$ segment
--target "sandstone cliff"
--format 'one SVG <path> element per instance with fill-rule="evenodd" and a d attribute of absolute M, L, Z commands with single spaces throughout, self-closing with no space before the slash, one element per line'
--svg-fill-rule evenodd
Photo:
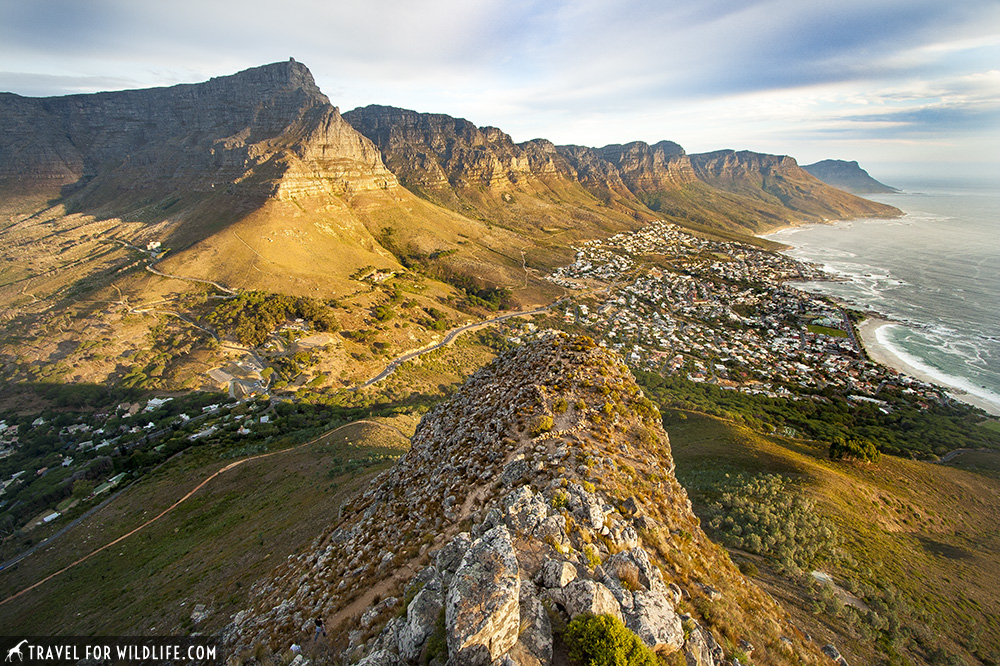
<path fill-rule="evenodd" d="M 803 170 L 789 157 L 729 151 L 689 156 L 679 144 L 665 140 L 652 145 L 639 141 L 596 148 L 554 145 L 542 139 L 516 144 L 508 135 L 494 127 L 477 127 L 468 121 L 441 114 L 428 114 L 385 106 L 368 106 L 345 113 L 345 118 L 380 148 L 386 163 L 406 187 L 436 203 L 461 211 L 514 224 L 525 217 L 545 225 L 544 217 L 526 212 L 525 197 L 543 198 L 570 207 L 589 209 L 590 216 L 608 216 L 612 210 L 642 220 L 664 215 L 678 222 L 727 229 L 759 231 L 790 223 L 874 216 L 896 216 L 900 211 L 829 187 Z M 506 205 L 519 200 L 522 205 L 515 210 Z"/>
<path fill-rule="evenodd" d="M 312 172 L 335 191 L 392 187 L 396 179 L 383 167 L 377 149 L 350 128 L 318 88 L 306 66 L 292 60 L 251 69 L 198 84 L 186 84 L 163 88 L 37 99 L 8 94 L 0 95 L 0 178 L 19 187 L 96 185 L 103 182 L 118 190 L 181 191 L 243 190 L 263 196 L 296 191 L 296 184 L 281 181 L 286 173 Z"/>
<path fill-rule="evenodd" d="M 365 664 L 550 664 L 564 649 L 560 631 L 580 613 L 609 614 L 623 621 L 647 645 L 665 654 L 681 652 L 690 664 L 729 663 L 739 644 L 760 664 L 822 663 L 820 652 L 796 630 L 778 606 L 739 574 L 726 555 L 703 535 L 684 492 L 675 479 L 668 440 L 654 406 L 643 397 L 621 358 L 584 339 L 559 335 L 510 351 L 471 377 L 457 395 L 423 417 L 408 452 L 393 469 L 379 477 L 307 551 L 291 559 L 259 587 L 256 606 L 238 614 L 224 635 L 227 647 L 246 658 L 308 640 L 313 618 L 323 617 L 331 634 L 325 659 L 361 660 Z"/>

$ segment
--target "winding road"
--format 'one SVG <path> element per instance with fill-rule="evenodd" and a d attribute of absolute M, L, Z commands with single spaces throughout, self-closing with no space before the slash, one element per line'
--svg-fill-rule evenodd
<path fill-rule="evenodd" d="M 235 461 L 221 468 L 203 480 L 169 507 L 150 519 L 126 533 L 43 578 L 35 583 L 0 601 L 0 606 L 16 599 L 107 549 L 119 543 L 163 518 L 218 476 L 245 463 L 297 450 L 316 443 L 335 434 L 342 429 L 364 423 L 385 427 L 405 436 L 397 427 L 379 422 L 361 419 L 335 428 L 307 442 L 286 449 L 255 455 Z M 81 520 L 109 503 L 114 496 L 93 509 L 72 524 L 61 530 L 41 545 L 51 545 L 53 540 Z M 15 563 L 35 551 L 32 549 L 5 563 L 4 567 Z"/>

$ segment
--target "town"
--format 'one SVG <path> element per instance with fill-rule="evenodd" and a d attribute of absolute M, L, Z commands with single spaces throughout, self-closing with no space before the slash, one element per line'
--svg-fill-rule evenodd
<path fill-rule="evenodd" d="M 867 360 L 856 337 L 847 311 L 836 303 L 794 288 L 789 283 L 796 280 L 821 280 L 828 277 L 817 268 L 747 244 L 701 238 L 665 222 L 656 222 L 635 233 L 617 235 L 603 241 L 590 241 L 579 247 L 574 263 L 557 270 L 547 279 L 568 289 L 604 293 L 605 297 L 577 298 L 564 308 L 564 322 L 589 329 L 606 345 L 622 353 L 632 367 L 667 374 L 682 374 L 694 382 L 709 382 L 726 389 L 770 396 L 800 398 L 799 389 L 831 388 L 846 393 L 854 400 L 886 405 L 873 397 L 887 387 L 931 402 L 945 399 L 939 389 Z"/>

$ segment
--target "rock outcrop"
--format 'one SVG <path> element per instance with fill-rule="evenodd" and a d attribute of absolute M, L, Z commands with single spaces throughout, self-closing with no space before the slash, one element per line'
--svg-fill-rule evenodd
<path fill-rule="evenodd" d="M 754 662 L 767 663 L 768 650 L 790 650 L 812 664 L 824 657 L 793 628 L 777 606 L 741 576 L 722 551 L 706 540 L 674 475 L 668 441 L 655 408 L 642 395 L 621 359 L 588 340 L 559 334 L 508 352 L 470 378 L 460 392 L 423 417 L 408 453 L 357 500 L 344 507 L 344 518 L 316 541 L 311 550 L 291 559 L 259 588 L 257 605 L 235 616 L 223 639 L 236 654 L 249 654 L 265 645 L 277 650 L 298 636 L 307 617 L 324 616 L 328 624 L 342 658 L 367 663 L 549 665 L 562 645 L 562 628 L 584 613 L 607 614 L 619 619 L 649 647 L 665 654 L 680 653 L 690 664 L 725 664 L 724 639 L 733 649 L 741 638 L 759 645 Z M 777 627 L 795 639 L 791 649 L 770 635 Z M 747 604 L 747 615 L 724 619 L 742 604 Z M 350 630 L 353 617 L 361 617 L 360 630 Z M 711 614 L 691 615 L 710 606 Z M 723 589 L 727 604 L 717 605 Z"/>

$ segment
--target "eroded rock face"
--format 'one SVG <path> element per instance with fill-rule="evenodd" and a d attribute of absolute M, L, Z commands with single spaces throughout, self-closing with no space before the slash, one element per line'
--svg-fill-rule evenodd
<path fill-rule="evenodd" d="M 383 166 L 378 149 L 350 126 L 320 90 L 306 66 L 291 60 L 250 69 L 201 83 L 159 88 L 37 99 L 8 94 L 0 95 L 0 179 L 14 179 L 24 187 L 54 187 L 95 181 L 126 190 L 192 191 L 286 197 L 322 192 L 341 192 L 396 187 L 396 178 Z"/>
<path fill-rule="evenodd" d="M 512 648 L 517 640 L 520 623 L 519 601 L 520 582 L 517 558 L 507 526 L 499 526 L 489 531 L 471 545 L 463 558 L 449 589 L 446 604 L 446 624 L 448 649 L 453 663 L 466 666 L 482 666 L 496 660 Z"/>

